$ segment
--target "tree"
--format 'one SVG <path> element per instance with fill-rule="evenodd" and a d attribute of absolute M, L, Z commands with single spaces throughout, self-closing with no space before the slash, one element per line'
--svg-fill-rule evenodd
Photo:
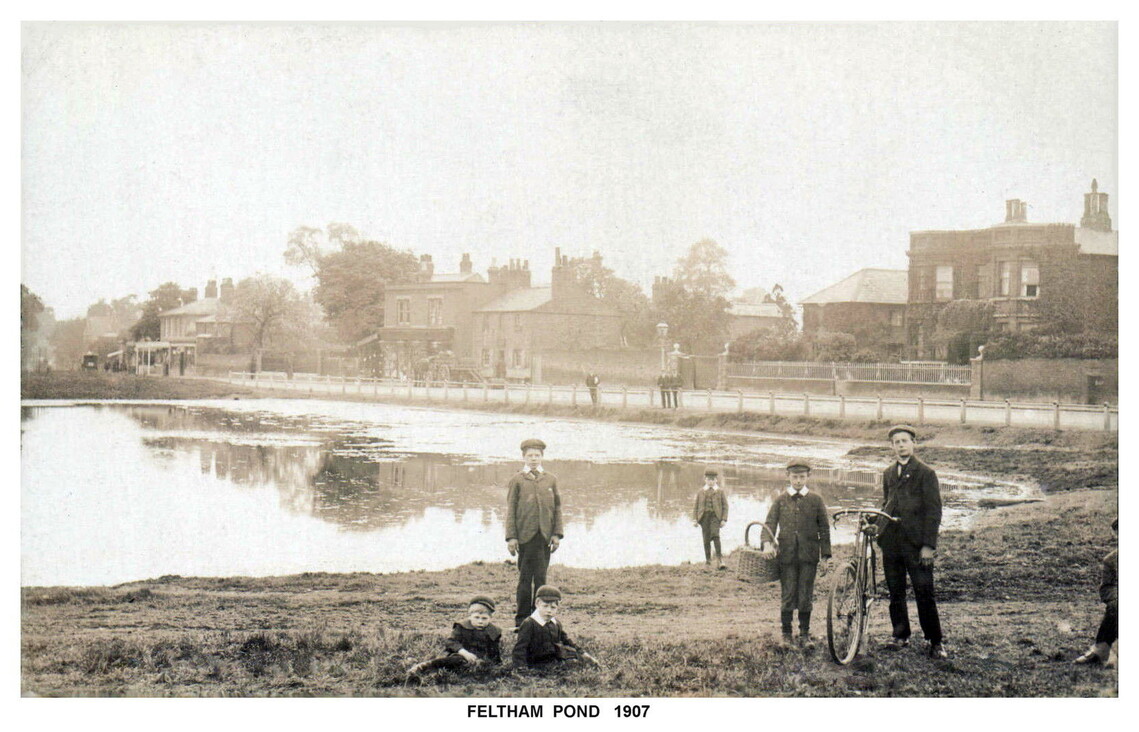
<path fill-rule="evenodd" d="M 335 223 L 328 224 L 326 231 L 306 226 L 299 226 L 291 232 L 288 239 L 284 257 L 288 264 L 308 268 L 314 277 L 319 273 L 321 259 L 326 253 L 337 250 L 350 243 L 358 243 L 361 239 L 359 232 L 349 224 Z"/>
<path fill-rule="evenodd" d="M 39 339 L 40 321 L 41 315 L 45 309 L 42 300 L 25 285 L 21 284 L 21 309 L 20 313 L 21 327 L 21 351 L 23 368 L 34 368 L 36 359 L 34 353 L 36 345 Z"/>
<path fill-rule="evenodd" d="M 55 327 L 49 339 L 54 352 L 56 366 L 71 370 L 78 369 L 82 357 L 86 350 L 86 345 L 84 341 L 84 333 L 86 325 L 86 319 L 81 317 L 56 322 Z"/>
<path fill-rule="evenodd" d="M 806 355 L 806 343 L 798 332 L 781 328 L 761 328 L 743 334 L 730 342 L 729 359 L 734 362 L 779 361 L 795 361 L 804 360 Z"/>
<path fill-rule="evenodd" d="M 384 323 L 384 292 L 386 284 L 412 281 L 417 274 L 419 265 L 416 257 L 411 251 L 400 251 L 386 244 L 372 241 L 345 242 L 341 250 L 320 255 L 316 276 L 318 282 L 313 292 L 314 299 L 321 307 L 340 337 L 347 342 L 355 342 L 376 332 Z"/>
<path fill-rule="evenodd" d="M 708 354 L 721 352 L 728 335 L 730 319 L 728 300 L 721 296 L 713 296 L 690 290 L 677 281 L 659 288 L 655 304 L 654 319 L 666 322 L 669 326 L 669 340 L 680 343 L 686 352 Z"/>
<path fill-rule="evenodd" d="M 797 332 L 798 324 L 794 314 L 794 307 L 785 297 L 782 286 L 776 282 L 766 300 L 773 303 L 778 306 L 782 317 L 782 321 L 779 328 L 788 335 Z"/>
<path fill-rule="evenodd" d="M 254 356 L 270 345 L 287 348 L 302 338 L 309 326 L 311 309 L 307 306 L 306 301 L 289 280 L 261 274 L 240 281 L 235 288 L 231 309 L 238 320 L 247 323 L 251 331 L 250 352 Z"/>
<path fill-rule="evenodd" d="M 977 346 L 985 343 L 993 329 L 993 317 L 994 309 L 992 303 L 986 300 L 954 300 L 945 305 L 937 314 L 931 339 L 938 348 L 945 353 L 948 360 L 958 363 L 968 363 L 968 359 L 975 353 Z"/>
<path fill-rule="evenodd" d="M 712 239 L 702 239 L 691 246 L 685 256 L 680 259 L 674 269 L 674 279 L 689 291 L 710 300 L 716 297 L 722 297 L 735 288 L 735 282 L 728 272 L 727 265 L 728 252 Z"/>
<path fill-rule="evenodd" d="M 160 340 L 160 321 L 159 316 L 162 312 L 176 308 L 193 301 L 196 297 L 196 291 L 191 288 L 183 289 L 175 282 L 166 282 L 149 293 L 149 298 L 143 305 L 142 314 L 138 321 L 131 327 L 130 332 L 132 340 Z M 132 301 L 134 296 L 128 296 Z"/>
<path fill-rule="evenodd" d="M 650 301 L 638 285 L 619 277 L 609 268 L 604 266 L 599 255 L 593 257 L 573 260 L 571 266 L 575 281 L 580 288 L 605 304 L 622 313 L 622 340 L 626 345 L 643 346 L 653 344 L 656 322 Z"/>

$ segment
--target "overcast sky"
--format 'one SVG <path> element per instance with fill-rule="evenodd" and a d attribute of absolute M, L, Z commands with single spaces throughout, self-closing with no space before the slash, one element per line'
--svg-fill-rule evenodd
<path fill-rule="evenodd" d="M 434 256 L 437 271 L 453 271 L 466 250 L 483 273 L 492 259 L 529 258 L 537 282 L 548 280 L 555 245 L 574 255 L 599 250 L 616 273 L 647 286 L 700 238 L 711 237 L 727 248 L 739 287 L 782 285 L 795 302 L 865 266 L 905 268 L 910 230 L 980 228 L 1003 220 L 1005 198 L 1023 198 L 1031 221 L 1078 222 L 1092 177 L 1111 195 L 1110 213 L 1117 220 L 1117 37 L 1115 24 L 904 24 L 861 25 L 476 25 L 472 26 L 122 25 L 25 25 L 23 55 L 23 281 L 63 318 L 79 315 L 96 300 L 145 293 L 168 279 L 201 289 L 211 276 L 240 278 L 262 271 L 305 279 L 281 259 L 289 231 L 300 225 L 352 224 L 372 239 Z"/>

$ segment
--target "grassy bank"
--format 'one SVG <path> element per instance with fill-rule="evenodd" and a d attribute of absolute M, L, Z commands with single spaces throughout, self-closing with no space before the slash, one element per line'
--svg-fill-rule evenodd
<path fill-rule="evenodd" d="M 875 608 L 872 653 L 845 669 L 830 662 L 825 650 L 785 649 L 778 644 L 778 587 L 774 584 L 752 585 L 696 565 L 584 571 L 552 565 L 550 577 L 568 596 L 561 614 L 570 633 L 607 665 L 541 676 L 496 669 L 471 677 L 443 672 L 422 684 L 404 684 L 405 668 L 436 653 L 452 621 L 461 618 L 466 598 L 479 591 L 500 598 L 499 626 L 509 624 L 516 570 L 507 564 L 473 564 L 446 571 L 390 574 L 310 574 L 279 578 L 162 578 L 110 588 L 25 588 L 22 592 L 23 691 L 42 695 L 244 696 L 248 695 L 477 696 L 1095 696 L 1118 694 L 1116 671 L 1071 666 L 1069 661 L 1091 641 L 1101 609 L 1096 592 L 1099 560 L 1112 542 L 1106 523 L 1115 513 L 1115 491 L 1081 491 L 1052 496 L 1044 503 L 993 510 L 971 531 L 943 535 L 938 581 L 950 660 L 935 663 L 923 655 L 919 644 L 896 654 L 874 649 L 889 633 L 884 606 Z M 815 634 L 825 634 L 824 578 L 816 593 Z M 509 652 L 514 637 L 506 632 L 504 651 Z"/>
<path fill-rule="evenodd" d="M 236 395 L 256 396 L 251 390 L 222 383 L 204 380 L 173 377 L 146 377 L 123 373 L 65 371 L 46 374 L 23 373 L 21 377 L 21 399 L 97 399 L 148 400 L 177 399 L 201 399 L 225 397 Z"/>

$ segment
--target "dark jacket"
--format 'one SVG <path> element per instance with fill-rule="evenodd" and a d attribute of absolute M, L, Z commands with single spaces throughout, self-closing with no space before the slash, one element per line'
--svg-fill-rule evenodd
<path fill-rule="evenodd" d="M 445 643 L 445 647 L 448 653 L 457 653 L 460 649 L 464 649 L 476 655 L 481 659 L 494 663 L 501 663 L 501 650 L 500 646 L 501 630 L 492 623 L 481 629 L 475 629 L 468 620 L 454 623 L 450 638 Z"/>
<path fill-rule="evenodd" d="M 806 495 L 796 498 L 783 489 L 774 501 L 768 513 L 765 523 L 778 542 L 780 563 L 793 563 L 797 562 L 816 563 L 822 557 L 831 557 L 830 530 L 825 502 L 816 490 L 810 489 Z"/>
<path fill-rule="evenodd" d="M 576 650 L 576 646 L 569 638 L 560 622 L 555 619 L 548 622 L 543 626 L 531 617 L 527 617 L 518 628 L 517 640 L 512 653 L 514 666 L 527 665 L 531 666 L 549 663 L 559 659 L 558 644 Z"/>
<path fill-rule="evenodd" d="M 883 527 L 879 521 L 880 531 L 878 542 L 883 550 L 896 552 L 909 551 L 919 551 L 922 546 L 936 548 L 942 513 L 942 505 L 938 479 L 934 470 L 915 457 L 911 457 L 898 476 L 898 462 L 893 462 L 883 473 L 884 498 L 883 511 L 900 519 L 900 523 L 889 522 Z"/>
<path fill-rule="evenodd" d="M 705 506 L 705 488 L 701 487 L 695 495 L 692 517 L 693 522 L 699 522 L 704 513 L 708 510 L 712 511 L 720 521 L 726 521 L 728 517 L 728 503 L 723 490 L 719 488 L 711 491 L 707 501 L 709 505 Z"/>
<path fill-rule="evenodd" d="M 1109 605 L 1118 603 L 1118 551 L 1116 550 L 1106 555 L 1103 561 L 1101 582 L 1099 591 L 1102 602 Z"/>
<path fill-rule="evenodd" d="M 557 488 L 557 477 L 546 470 L 536 480 L 529 471 L 516 473 L 509 481 L 507 501 L 507 514 L 505 524 L 505 540 L 516 539 L 523 544 L 539 533 L 547 540 L 553 536 L 564 537 L 560 497 Z"/>

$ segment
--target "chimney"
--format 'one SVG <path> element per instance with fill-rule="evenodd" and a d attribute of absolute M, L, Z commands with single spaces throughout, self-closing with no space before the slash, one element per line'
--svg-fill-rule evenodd
<path fill-rule="evenodd" d="M 506 265 L 499 267 L 493 265 L 488 268 L 488 282 L 493 285 L 503 286 L 505 290 L 510 290 L 522 288 L 527 288 L 531 286 L 531 272 L 520 258 L 509 258 Z"/>
<path fill-rule="evenodd" d="M 234 290 L 234 286 L 231 278 L 224 278 L 221 283 L 219 293 L 219 300 L 224 303 L 228 303 L 232 298 Z"/>
<path fill-rule="evenodd" d="M 1084 214 L 1080 222 L 1080 227 L 1106 232 L 1112 232 L 1112 223 L 1108 211 L 1108 193 L 1098 193 L 1098 182 L 1094 177 L 1091 186 L 1091 193 L 1084 193 L 1085 201 Z"/>
<path fill-rule="evenodd" d="M 468 275 L 472 273 L 472 261 L 469 253 L 463 253 L 460 265 L 460 274 Z"/>
<path fill-rule="evenodd" d="M 204 293 L 204 297 L 208 299 L 216 299 L 218 295 L 217 286 L 217 280 L 212 279 L 207 282 Z"/>
<path fill-rule="evenodd" d="M 564 297 L 567 293 L 567 287 L 572 286 L 572 281 L 573 277 L 572 270 L 567 266 L 569 263 L 569 258 L 561 254 L 560 247 L 555 247 L 555 264 L 551 273 L 551 298 L 555 301 Z"/>
<path fill-rule="evenodd" d="M 420 256 L 419 279 L 420 281 L 425 282 L 432 280 L 434 267 L 433 266 L 432 255 L 428 254 L 423 254 Z"/>
<path fill-rule="evenodd" d="M 1018 199 L 1010 199 L 1006 201 L 1006 223 L 1023 222 L 1027 221 L 1026 215 L 1027 203 Z"/>

